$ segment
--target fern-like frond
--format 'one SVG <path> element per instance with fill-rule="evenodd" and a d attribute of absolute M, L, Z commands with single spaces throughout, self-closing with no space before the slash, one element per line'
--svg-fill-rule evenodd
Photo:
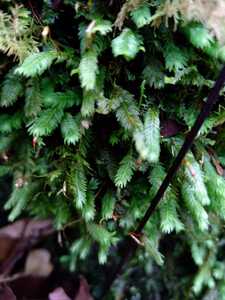
<path fill-rule="evenodd" d="M 86 116 L 85 117 L 93 115 L 95 111 L 95 105 L 96 101 L 98 98 L 98 96 L 96 92 L 91 90 L 87 91 L 85 90 L 83 94 L 83 98 L 82 102 L 81 111 L 82 116 Z"/>
<path fill-rule="evenodd" d="M 135 101 L 134 98 L 134 96 L 126 90 L 122 88 L 119 86 L 114 86 L 114 87 L 110 96 L 109 102 L 108 107 L 109 105 L 109 111 L 118 109 L 120 105 L 124 102 L 128 102 L 131 103 Z"/>
<path fill-rule="evenodd" d="M 159 112 L 157 109 L 151 108 L 146 112 L 144 119 L 144 131 L 147 154 L 146 158 L 150 163 L 154 163 L 158 162 L 160 153 L 160 127 Z"/>
<path fill-rule="evenodd" d="M 102 200 L 101 215 L 102 219 L 107 219 L 105 220 L 112 218 L 115 205 L 116 200 L 115 197 L 111 191 L 109 191 L 103 196 Z"/>
<path fill-rule="evenodd" d="M 23 119 L 21 113 L 16 113 L 13 115 L 5 114 L 1 114 L 0 117 L 0 132 L 3 133 L 9 133 L 14 131 L 17 129 L 21 128 Z"/>
<path fill-rule="evenodd" d="M 87 197 L 87 180 L 84 168 L 80 163 L 75 166 L 70 175 L 70 187 L 72 191 L 73 195 L 74 201 L 75 206 L 79 209 L 83 208 L 84 204 L 86 203 Z"/>
<path fill-rule="evenodd" d="M 25 183 L 22 187 L 18 187 L 18 188 L 15 186 L 9 198 L 4 207 L 7 210 L 11 210 L 11 211 L 8 218 L 9 218 L 10 221 L 14 221 L 22 212 L 27 206 L 29 201 L 32 199 L 32 196 L 37 187 L 37 184 L 33 184 L 29 182 L 30 183 Z"/>
<path fill-rule="evenodd" d="M 10 71 L 5 78 L 5 79 L 2 84 L 0 96 L 0 106 L 5 107 L 6 107 L 10 106 L 16 102 L 18 98 L 22 95 L 23 89 L 23 84 L 20 76 L 14 74 L 12 69 Z"/>
<path fill-rule="evenodd" d="M 50 108 L 46 110 L 41 111 L 39 115 L 33 120 L 30 122 L 28 130 L 30 134 L 36 137 L 48 136 L 57 127 L 61 120 L 63 116 L 63 110 L 53 107 L 55 108 Z"/>
<path fill-rule="evenodd" d="M 198 224 L 199 228 L 199 229 L 203 231 L 208 229 L 209 222 L 208 217 L 208 215 L 206 211 L 200 202 L 196 198 L 196 194 L 195 189 L 191 186 L 189 182 L 185 181 L 183 181 L 181 185 L 181 190 L 182 196 L 184 200 L 185 204 L 194 220 Z"/>
<path fill-rule="evenodd" d="M 15 73 L 18 74 L 22 75 L 26 77 L 33 77 L 39 75 L 40 75 L 49 68 L 52 64 L 54 60 L 59 59 L 60 55 L 56 50 L 47 50 L 49 51 L 45 51 L 37 53 L 33 53 L 28 56 L 19 67 L 16 68 Z"/>
<path fill-rule="evenodd" d="M 93 192 L 91 191 L 87 191 L 86 197 L 86 201 L 83 206 L 82 209 L 82 215 L 85 221 L 88 222 L 93 221 L 93 220 L 95 216 L 95 197 Z"/>
<path fill-rule="evenodd" d="M 80 125 L 79 118 L 75 117 L 73 117 L 70 113 L 66 113 L 63 118 L 61 125 L 61 130 L 63 138 L 65 143 L 69 145 L 70 144 L 76 144 L 80 138 L 81 135 L 80 130 Z"/>
<path fill-rule="evenodd" d="M 204 171 L 206 172 L 205 176 L 205 180 L 208 192 L 211 202 L 211 206 L 212 210 L 222 218 L 224 219 L 225 217 L 225 179 L 217 173 L 214 167 L 210 161 L 210 157 L 206 154 L 204 157 Z"/>
<path fill-rule="evenodd" d="M 29 80 L 25 93 L 25 115 L 28 117 L 35 116 L 40 112 L 42 104 L 42 98 L 40 86 L 40 79 L 38 78 L 33 78 Z"/>
<path fill-rule="evenodd" d="M 162 254 L 160 253 L 158 249 L 158 245 L 153 241 L 145 236 L 143 239 L 144 245 L 146 250 L 149 254 L 155 261 L 159 266 L 162 266 L 164 262 L 164 258 Z"/>
<path fill-rule="evenodd" d="M 135 168 L 135 164 L 134 159 L 131 152 L 129 152 L 121 161 L 119 165 L 119 167 L 115 176 L 115 184 L 117 187 L 124 188 L 131 179 L 133 175 Z"/>
<path fill-rule="evenodd" d="M 153 87 L 157 89 L 163 88 L 165 84 L 165 76 L 163 66 L 161 62 L 155 59 L 152 59 L 144 69 L 143 72 L 143 78 L 145 79 L 147 84 L 151 87 Z"/>
<path fill-rule="evenodd" d="M 92 50 L 88 50 L 82 55 L 79 67 L 79 73 L 81 84 L 81 86 L 87 90 L 92 90 L 95 88 L 96 84 L 96 76 L 98 72 L 98 63 L 97 56 L 96 52 Z"/>
<path fill-rule="evenodd" d="M 120 55 L 124 56 L 126 60 L 130 60 L 134 58 L 140 50 L 143 50 L 142 41 L 141 37 L 128 28 L 125 28 L 120 35 L 113 40 L 112 41 L 112 50 L 115 57 L 120 56 Z"/>
<path fill-rule="evenodd" d="M 93 223 L 87 223 L 87 230 L 90 235 L 91 236 L 93 240 L 97 241 L 99 244 L 104 245 L 110 245 L 112 239 L 113 233 L 110 232 L 106 230 L 103 226 Z"/>
<path fill-rule="evenodd" d="M 192 193 L 193 191 L 197 200 L 198 201 L 203 205 L 209 205 L 210 201 L 206 187 L 204 182 L 203 173 L 201 168 L 197 161 L 195 160 L 194 156 L 191 152 L 186 155 L 186 157 L 184 163 L 184 177 L 185 175 L 187 181 L 192 188 Z"/>
<path fill-rule="evenodd" d="M 160 220 L 160 227 L 163 233 L 169 233 L 175 230 L 177 232 L 178 232 L 183 229 L 183 225 L 180 220 L 177 211 L 177 195 L 172 185 L 170 185 L 164 195 L 162 201 L 159 206 Z M 150 174 L 149 178 L 152 186 L 150 192 L 151 196 L 153 197 L 157 192 L 160 186 L 166 175 L 166 173 L 164 169 L 161 165 L 156 165 L 153 169 Z"/>
<path fill-rule="evenodd" d="M 163 52 L 165 59 L 166 68 L 170 71 L 174 71 L 176 72 L 184 69 L 187 65 L 187 57 L 186 53 L 172 43 L 169 43 L 165 48 L 165 49 Z"/>
<path fill-rule="evenodd" d="M 170 233 L 175 230 L 177 232 L 181 231 L 184 227 L 178 216 L 177 209 L 177 204 L 176 202 L 177 198 L 175 194 L 174 194 L 172 190 L 170 190 L 167 194 L 165 198 L 166 199 L 162 201 L 160 208 L 160 217 L 161 221 L 160 226 L 163 233 Z"/>
<path fill-rule="evenodd" d="M 150 257 L 152 257 L 158 265 L 162 265 L 163 263 L 163 256 L 159 251 L 159 241 L 160 237 L 159 224 L 159 220 L 157 212 L 156 212 L 149 222 L 146 225 L 145 229 L 145 233 L 143 236 L 142 240 L 146 250 L 148 254 L 149 252 Z"/>
<path fill-rule="evenodd" d="M 133 100 L 133 102 L 129 101 L 123 101 L 119 107 L 116 111 L 116 117 L 119 123 L 126 129 L 132 131 L 136 129 L 140 124 L 139 113 L 139 111 Z"/>
<path fill-rule="evenodd" d="M 188 38 L 193 45 L 198 48 L 202 48 L 209 47 L 210 45 L 213 41 L 213 37 L 207 29 L 202 24 L 198 23 L 190 23 L 192 24 L 188 24 L 184 29 L 184 33 L 185 32 Z"/>
<path fill-rule="evenodd" d="M 151 17 L 151 12 L 149 6 L 147 4 L 143 4 L 136 8 L 137 9 L 132 10 L 130 14 L 131 14 L 132 19 L 138 28 L 140 28 L 150 23 Z"/>
<path fill-rule="evenodd" d="M 1 9 L 0 14 L 0 51 L 4 52 L 9 56 L 13 55 L 17 59 L 22 61 L 31 53 L 38 51 L 37 47 L 37 43 L 33 35 L 34 27 L 32 22 L 32 18 L 29 11 L 22 6 L 17 5 L 14 7 L 12 7 L 10 13 L 4 13 Z"/>
<path fill-rule="evenodd" d="M 69 259 L 70 263 L 70 269 L 73 273 L 75 270 L 77 261 L 80 257 L 80 259 L 85 259 L 89 253 L 91 248 L 91 239 L 85 238 L 84 237 L 74 241 L 70 248 L 70 255 Z M 65 256 L 64 255 L 63 260 L 67 260 L 67 256 Z"/>
<path fill-rule="evenodd" d="M 93 20 L 86 29 L 86 35 L 90 37 L 92 35 L 98 32 L 102 35 L 106 35 L 108 33 L 112 31 L 112 23 L 110 21 L 101 19 L 95 19 L 97 20 Z"/>

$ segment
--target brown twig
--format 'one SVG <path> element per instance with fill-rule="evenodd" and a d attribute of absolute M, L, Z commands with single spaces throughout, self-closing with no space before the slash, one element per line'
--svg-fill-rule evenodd
<path fill-rule="evenodd" d="M 81 221 L 81 218 L 74 220 L 64 225 L 62 229 L 64 231 L 66 228 L 74 226 L 75 224 Z"/>
<path fill-rule="evenodd" d="M 1 274 L 5 275 L 10 273 L 16 263 L 22 256 L 24 252 L 24 247 L 26 242 L 27 244 L 27 241 L 25 241 L 25 234 L 27 226 L 29 222 L 27 219 L 24 223 L 23 230 L 22 229 L 20 240 L 14 249 L 13 249 L 8 258 L 3 264 L 0 269 L 0 274 Z"/>
<path fill-rule="evenodd" d="M 27 274 L 23 272 L 24 273 L 17 273 L 11 276 L 6 277 L 2 276 L 0 278 L 0 284 L 5 283 L 13 282 L 14 281 L 18 279 L 26 277 L 28 274 Z"/>
<path fill-rule="evenodd" d="M 32 13 L 36 20 L 39 24 L 43 25 L 43 23 L 40 16 L 33 6 L 32 2 L 29 0 L 28 3 L 31 9 Z"/>

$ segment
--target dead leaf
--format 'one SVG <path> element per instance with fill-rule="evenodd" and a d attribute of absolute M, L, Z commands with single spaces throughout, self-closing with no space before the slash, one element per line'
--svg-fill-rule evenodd
<path fill-rule="evenodd" d="M 4 227 L 0 229 L 0 237 L 7 237 L 13 239 L 20 239 L 22 235 L 27 238 L 39 235 L 45 236 L 51 234 L 53 231 L 52 221 L 50 220 L 36 220 L 22 219 L 10 225 Z"/>
<path fill-rule="evenodd" d="M 37 220 L 23 219 L 0 229 L 0 260 L 4 261 L 0 267 L 0 273 L 8 274 L 15 264 L 23 255 L 24 251 L 37 243 L 41 238 L 49 235 L 54 232 L 53 226 L 51 220 Z"/>
<path fill-rule="evenodd" d="M 86 280 L 82 275 L 80 278 L 80 282 L 78 291 L 73 299 L 74 300 L 93 300 L 89 290 L 89 286 Z M 61 287 L 57 287 L 53 292 L 49 294 L 49 300 L 72 300 L 66 293 L 64 289 Z M 75 290 L 75 286 L 74 284 L 74 288 Z M 75 291 L 74 292 L 75 294 Z"/>
<path fill-rule="evenodd" d="M 169 119 L 167 120 L 162 120 L 161 124 L 162 124 L 161 132 L 161 136 L 166 137 L 174 136 L 174 135 L 178 134 L 181 130 L 182 129 L 181 125 L 176 122 L 176 121 Z"/>
<path fill-rule="evenodd" d="M 44 277 L 48 277 L 52 271 L 53 270 L 53 266 L 51 262 L 51 256 L 48 250 L 44 249 L 37 249 L 30 251 L 27 257 L 25 264 L 25 272 L 28 276 L 29 275 Z"/>
<path fill-rule="evenodd" d="M 17 297 L 19 299 L 47 299 L 47 296 L 51 288 L 51 281 L 48 277 L 44 277 L 29 275 L 25 275 L 22 277 L 17 279 L 17 280 L 10 282 L 10 286 Z"/>
<path fill-rule="evenodd" d="M 56 288 L 53 292 L 49 294 L 49 300 L 71 300 L 71 298 L 69 298 L 62 287 L 57 287 L 59 288 Z"/>
<path fill-rule="evenodd" d="M 16 300 L 16 298 L 14 294 L 10 288 L 6 285 L 1 285 L 0 288 L 0 300 Z"/>
<path fill-rule="evenodd" d="M 77 294 L 74 299 L 75 300 L 93 300 L 92 296 L 91 295 L 89 290 L 89 286 L 86 280 L 82 275 L 80 278 L 80 286 Z"/>
<path fill-rule="evenodd" d="M 11 249 L 15 248 L 16 240 L 9 239 L 8 237 L 0 237 L 0 262 L 4 260 L 9 256 Z"/>

